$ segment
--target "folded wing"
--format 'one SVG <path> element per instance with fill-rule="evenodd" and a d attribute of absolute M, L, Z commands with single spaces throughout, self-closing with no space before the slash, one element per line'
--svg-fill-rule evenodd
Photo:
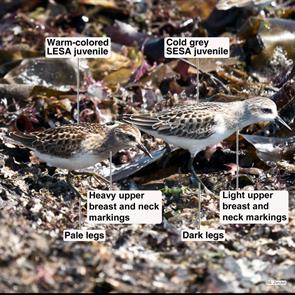
<path fill-rule="evenodd" d="M 183 106 L 171 109 L 163 112 L 151 114 L 146 114 L 124 115 L 123 120 L 128 123 L 133 124 L 146 133 L 153 133 L 154 136 L 156 131 L 160 138 L 161 135 L 170 136 L 176 136 L 197 139 L 202 139 L 210 136 L 215 130 L 217 123 L 216 124 L 214 109 L 219 109 L 218 104 L 212 108 L 212 103 L 210 106 L 212 112 L 208 112 L 208 107 L 206 103 Z"/>

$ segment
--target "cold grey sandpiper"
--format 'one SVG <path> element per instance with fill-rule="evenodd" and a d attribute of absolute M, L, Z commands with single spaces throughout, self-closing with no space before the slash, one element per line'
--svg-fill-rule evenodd
<path fill-rule="evenodd" d="M 167 143 L 184 149 L 189 151 L 191 156 L 189 164 L 190 170 L 197 181 L 200 181 L 193 167 L 193 161 L 196 154 L 208 146 L 211 146 L 220 142 L 235 132 L 249 125 L 264 121 L 272 121 L 277 120 L 289 129 L 291 129 L 282 119 L 278 114 L 277 106 L 271 99 L 263 97 L 255 97 L 243 101 L 227 102 L 203 102 L 196 104 L 182 105 L 155 114 L 143 113 L 123 116 L 123 121 L 132 124 L 141 130 L 155 137 L 163 139 Z"/>

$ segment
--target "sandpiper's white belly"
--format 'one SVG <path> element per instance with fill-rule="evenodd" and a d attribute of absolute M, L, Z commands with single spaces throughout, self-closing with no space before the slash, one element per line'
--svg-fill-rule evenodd
<path fill-rule="evenodd" d="M 233 130 L 226 130 L 222 128 L 221 131 L 217 129 L 215 133 L 208 137 L 203 139 L 194 139 L 186 137 L 172 136 L 168 135 L 158 134 L 157 132 L 149 131 L 144 131 L 155 137 L 161 138 L 168 143 L 173 145 L 190 151 L 191 155 L 195 156 L 197 153 L 204 149 L 208 146 L 211 146 L 216 144 L 220 142 L 224 139 L 231 135 L 235 131 Z"/>
<path fill-rule="evenodd" d="M 86 168 L 92 166 L 93 166 L 97 163 L 103 160 L 104 159 L 100 159 L 97 155 L 87 154 L 78 154 L 69 158 L 63 158 L 46 154 L 40 153 L 36 151 L 35 152 L 36 156 L 42 161 L 46 162 L 49 166 L 70 170 L 76 170 Z"/>

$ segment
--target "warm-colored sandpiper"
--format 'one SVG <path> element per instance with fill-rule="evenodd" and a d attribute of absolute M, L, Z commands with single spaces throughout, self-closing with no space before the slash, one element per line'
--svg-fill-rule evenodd
<path fill-rule="evenodd" d="M 85 123 L 78 125 L 68 125 L 44 130 L 44 131 L 30 133 L 14 132 L 8 133 L 8 137 L 16 143 L 24 146 L 32 150 L 40 160 L 45 162 L 50 166 L 66 169 L 69 171 L 67 179 L 68 183 L 72 186 L 70 180 L 71 172 L 91 166 L 108 158 L 111 150 L 113 154 L 122 149 L 133 147 L 137 147 L 142 150 L 151 157 L 149 152 L 141 142 L 141 133 L 136 127 L 126 124 L 120 124 L 114 127 L 92 123 Z"/>
<path fill-rule="evenodd" d="M 263 97 L 256 97 L 242 101 L 238 101 L 226 103 L 218 102 L 204 102 L 196 104 L 184 105 L 153 114 L 144 113 L 124 116 L 123 120 L 128 123 L 133 124 L 141 130 L 155 137 L 161 138 L 169 144 L 180 147 L 189 151 L 191 155 L 191 159 L 189 165 L 191 171 L 195 178 L 199 180 L 193 167 L 193 160 L 196 154 L 208 146 L 216 144 L 242 128 L 261 121 L 272 121 L 277 120 L 290 129 L 290 127 L 279 117 L 276 105 L 271 99 Z"/>

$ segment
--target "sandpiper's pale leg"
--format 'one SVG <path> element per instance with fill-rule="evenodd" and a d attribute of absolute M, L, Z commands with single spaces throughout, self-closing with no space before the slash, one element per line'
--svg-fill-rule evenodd
<path fill-rule="evenodd" d="M 71 181 L 72 177 L 72 175 L 71 171 L 68 171 L 68 173 L 66 177 L 66 180 L 69 186 L 74 193 L 74 194 L 80 198 L 82 198 L 81 194 L 78 191 L 74 186 Z"/>
<path fill-rule="evenodd" d="M 72 171 L 72 174 L 77 175 L 83 175 L 96 178 L 98 181 L 102 181 L 103 182 L 108 186 L 110 185 L 110 181 L 105 178 L 102 176 L 93 172 L 82 172 Z"/>
<path fill-rule="evenodd" d="M 81 228 L 82 222 L 81 205 L 81 200 L 83 197 L 81 195 L 74 186 L 71 182 L 71 171 L 68 171 L 68 173 L 66 179 L 66 180 L 68 184 L 72 190 L 79 198 L 79 228 Z"/>

